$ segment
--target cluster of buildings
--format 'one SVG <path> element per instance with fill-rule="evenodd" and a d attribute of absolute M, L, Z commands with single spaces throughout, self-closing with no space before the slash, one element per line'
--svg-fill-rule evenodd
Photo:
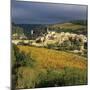
<path fill-rule="evenodd" d="M 50 44 L 56 44 L 56 43 L 61 46 L 61 44 L 63 44 L 65 42 L 69 41 L 72 42 L 70 43 L 67 45 L 72 45 L 70 44 L 73 42 L 76 42 L 80 44 L 80 46 L 76 46 L 80 48 L 79 50 L 74 50 L 75 54 L 77 52 L 83 52 L 85 49 L 85 45 L 87 42 L 87 37 L 85 35 L 81 34 L 77 35 L 79 34 L 70 33 L 68 32 L 64 33 L 66 32 L 57 33 L 53 31 L 51 33 L 50 31 L 45 35 L 41 36 L 36 39 L 37 43 L 42 43 L 42 45 L 46 46 Z"/>
<path fill-rule="evenodd" d="M 84 46 L 86 42 L 87 44 L 87 37 L 85 35 L 81 34 L 78 35 L 78 34 L 71 33 L 67 32 L 66 33 L 64 32 L 58 33 L 54 31 L 51 31 L 47 30 L 47 33 L 42 35 L 43 36 L 38 36 L 36 39 L 31 42 L 30 43 L 30 39 L 29 41 L 28 38 L 23 34 L 18 36 L 18 34 L 13 34 L 12 36 L 13 40 L 12 38 L 12 43 L 17 44 L 23 41 L 13 41 L 17 39 L 21 40 L 25 40 L 22 42 L 27 44 L 27 45 L 42 46 L 47 46 L 49 44 L 53 44 L 57 43 L 59 45 L 63 44 L 66 40 L 67 41 L 76 42 L 76 41 L 80 43 L 81 44 L 80 47 L 80 51 L 83 52 L 85 46 Z M 31 34 L 33 34 L 33 30 L 31 30 Z M 71 44 L 72 43 L 68 44 L 71 45 Z M 26 40 L 28 41 L 25 41 Z"/>

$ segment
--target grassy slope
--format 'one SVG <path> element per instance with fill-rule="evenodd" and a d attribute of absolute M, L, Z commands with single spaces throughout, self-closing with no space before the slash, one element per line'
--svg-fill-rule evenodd
<path fill-rule="evenodd" d="M 86 27 L 82 25 L 78 25 L 70 23 L 62 23 L 64 24 L 59 24 L 51 25 L 50 27 L 56 28 L 59 27 L 62 29 L 69 29 L 76 30 L 81 28 L 85 28 Z"/>
<path fill-rule="evenodd" d="M 52 50 L 44 48 L 31 47 L 27 46 L 19 46 L 19 48 L 20 50 L 25 52 L 26 53 L 30 53 L 32 57 L 33 58 L 37 61 L 39 65 L 38 66 L 45 68 L 50 68 L 48 67 L 56 68 L 60 68 L 69 67 L 82 68 L 80 69 L 86 68 L 86 58 L 81 57 L 73 54 L 64 52 L 65 51 L 60 51 Z"/>
<path fill-rule="evenodd" d="M 47 49 L 45 48 L 41 48 L 26 46 L 19 46 L 17 47 L 21 50 L 19 51 L 23 51 L 27 54 L 30 54 L 33 59 L 36 60 L 37 64 L 36 63 L 35 67 L 20 67 L 18 70 L 18 77 L 17 86 L 15 87 L 20 88 L 28 88 L 41 87 L 56 86 L 54 85 L 58 86 L 57 85 L 61 86 L 66 85 L 75 85 L 86 84 L 87 82 L 87 78 L 86 80 L 87 74 L 86 72 L 87 62 L 86 58 L 81 57 L 73 54 L 67 53 L 63 51 L 59 51 Z M 69 68 L 71 69 L 68 69 Z"/>

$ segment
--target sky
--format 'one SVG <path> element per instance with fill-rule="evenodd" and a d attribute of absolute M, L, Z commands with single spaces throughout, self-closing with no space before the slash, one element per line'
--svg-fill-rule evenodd
<path fill-rule="evenodd" d="M 87 18 L 87 10 L 88 12 L 87 8 L 89 8 L 85 5 L 80 5 L 66 4 L 62 4 L 56 3 L 58 4 L 52 3 L 46 3 L 34 2 L 30 2 L 22 1 L 10 0 L 12 1 L 11 4 L 11 12 L 12 22 L 16 23 L 17 24 L 50 24 L 59 23 L 66 22 L 72 20 L 86 20 Z"/>

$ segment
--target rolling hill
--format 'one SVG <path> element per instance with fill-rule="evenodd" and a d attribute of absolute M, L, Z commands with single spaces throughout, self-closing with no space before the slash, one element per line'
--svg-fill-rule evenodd
<path fill-rule="evenodd" d="M 71 23 L 67 22 L 69 23 L 57 24 L 49 26 L 52 28 L 57 28 L 57 27 L 61 29 L 70 29 L 75 30 L 83 28 L 85 28 L 85 26 L 81 25 L 79 25 Z"/>
<path fill-rule="evenodd" d="M 15 49 L 14 52 L 14 58 L 12 60 L 14 59 L 14 63 L 16 58 L 16 70 L 14 64 L 13 75 L 13 87 L 20 88 L 20 89 L 27 88 L 34 88 L 51 87 L 65 86 L 78 85 L 86 85 L 87 83 L 87 59 L 83 57 L 79 56 L 69 53 L 63 51 L 59 51 L 43 48 L 34 47 L 26 46 L 17 46 L 17 50 L 15 55 Z M 19 53 L 18 51 L 19 49 Z M 20 65 L 21 63 L 21 67 Z"/>
<path fill-rule="evenodd" d="M 49 30 L 54 30 L 58 32 L 70 32 L 78 34 L 82 34 L 87 35 L 87 25 L 78 24 L 73 22 L 65 22 L 67 23 L 58 24 L 60 23 L 51 25 L 48 26 Z"/>
<path fill-rule="evenodd" d="M 87 64 L 86 62 L 86 58 L 81 57 L 73 54 L 62 51 L 50 50 L 51 49 L 41 48 L 34 47 L 24 46 L 18 46 L 20 50 L 21 51 L 25 52 L 27 55 L 28 53 L 32 55 L 30 56 L 37 61 L 39 65 L 37 66 L 40 66 L 42 68 L 55 68 L 53 69 L 68 67 L 76 68 L 85 69 Z"/>
<path fill-rule="evenodd" d="M 12 84 L 13 88 L 23 89 L 24 88 L 34 88 L 51 87 L 65 86 L 80 85 L 87 85 L 87 57 L 80 56 L 73 53 L 67 52 L 63 50 L 63 51 L 45 48 L 43 47 L 38 47 L 27 45 L 26 46 L 22 45 L 14 45 L 13 43 L 12 48 Z M 67 23 L 47 25 L 47 26 L 49 29 L 50 30 L 54 30 L 57 32 L 70 32 L 74 33 L 87 35 L 87 25 L 85 24 L 83 25 L 81 21 L 79 22 L 67 22 Z M 45 25 L 44 31 L 43 31 L 43 27 L 40 24 L 39 27 L 38 27 L 34 25 L 14 25 L 16 26 L 12 27 L 13 31 L 12 33 L 17 33 L 21 34 L 23 33 L 27 36 L 29 36 L 28 39 L 31 38 L 30 33 L 30 27 L 34 27 L 32 28 L 36 30 L 35 36 L 32 37 L 37 37 L 37 29 L 38 31 L 38 36 L 40 36 L 42 32 L 42 30 L 44 34 L 45 33 L 47 32 L 47 29 Z"/>
<path fill-rule="evenodd" d="M 16 34 L 14 33 L 20 34 L 24 33 L 29 39 L 32 38 L 34 39 L 37 38 L 37 37 L 42 35 L 43 34 L 47 33 L 47 28 L 49 28 L 49 30 L 53 30 L 57 32 L 70 32 L 78 34 L 82 34 L 87 35 L 87 24 L 85 22 L 87 21 L 84 21 L 80 20 L 82 21 L 76 20 L 72 21 L 70 21 L 61 23 L 49 24 L 45 25 L 47 24 L 13 24 L 12 22 L 12 34 Z M 31 30 L 33 30 L 33 35 L 31 35 Z"/>

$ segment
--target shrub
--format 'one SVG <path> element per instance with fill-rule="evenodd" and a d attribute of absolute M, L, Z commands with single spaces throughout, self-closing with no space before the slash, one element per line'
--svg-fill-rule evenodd
<path fill-rule="evenodd" d="M 24 54 L 26 53 L 22 51 L 22 53 L 16 45 L 14 45 L 14 52 L 16 59 L 16 63 L 17 67 L 24 66 L 31 66 L 31 68 L 34 64 L 35 60 L 31 58 L 31 54 L 30 53 L 26 54 Z"/>
<path fill-rule="evenodd" d="M 48 87 L 61 86 L 65 86 L 72 85 L 70 86 L 75 85 L 83 85 L 87 84 L 87 70 L 83 70 L 75 68 L 70 68 L 66 67 L 68 68 L 57 70 L 50 70 L 48 71 L 47 69 L 47 73 L 40 73 L 39 77 L 37 78 L 41 80 L 40 81 L 35 87 L 40 87 L 38 88 L 43 87 Z"/>
<path fill-rule="evenodd" d="M 21 81 L 17 79 L 21 79 L 19 78 L 23 75 L 18 74 L 19 72 L 18 73 L 19 69 L 18 71 L 19 67 L 25 66 L 28 67 L 32 67 L 36 64 L 34 64 L 35 62 L 31 57 L 31 55 L 29 54 L 25 54 L 24 52 L 20 52 L 18 47 L 16 45 L 12 45 L 12 89 L 15 90 L 15 89 L 17 86 L 19 82 L 17 81 Z M 24 87 L 23 84 L 22 87 Z M 19 75 L 21 76 L 18 76 Z"/>
<path fill-rule="evenodd" d="M 65 68 L 64 71 L 65 69 L 64 81 L 64 85 L 67 85 L 65 86 L 70 85 L 83 85 L 87 84 L 87 70 L 85 69 L 83 70 L 75 68 Z"/>

